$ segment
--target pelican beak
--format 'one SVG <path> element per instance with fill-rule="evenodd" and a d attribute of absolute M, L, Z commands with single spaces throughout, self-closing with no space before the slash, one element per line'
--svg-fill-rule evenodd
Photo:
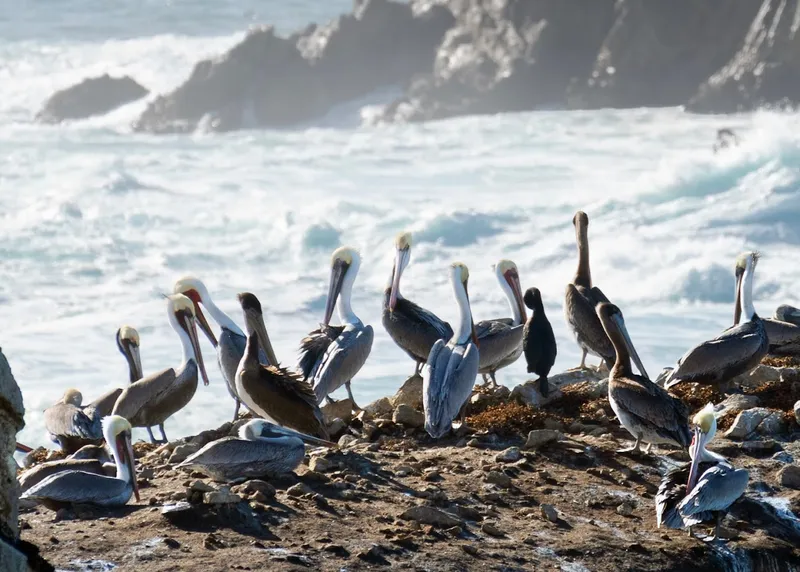
<path fill-rule="evenodd" d="M 263 315 L 252 309 L 245 312 L 247 323 L 248 321 L 248 329 L 256 333 L 260 347 L 264 349 L 269 365 L 278 367 L 278 361 L 273 348 L 263 319 Z"/>
<path fill-rule="evenodd" d="M 143 377 L 143 372 L 141 362 L 139 346 L 131 341 L 126 339 L 121 341 L 121 347 L 124 355 L 128 363 L 130 372 L 130 379 L 131 383 L 137 381 Z"/>
<path fill-rule="evenodd" d="M 328 295 L 326 304 L 325 315 L 323 323 L 326 327 L 329 325 L 341 288 L 349 266 L 346 262 L 340 259 L 336 259 L 332 264 L 330 278 Z"/>
<path fill-rule="evenodd" d="M 410 251 L 408 247 L 400 249 L 399 247 L 396 251 L 390 295 L 389 303 L 388 307 L 390 312 L 393 312 L 397 299 L 401 275 L 410 258 Z"/>
<path fill-rule="evenodd" d="M 696 426 L 694 429 L 694 433 L 691 445 L 690 446 L 690 455 L 692 458 L 686 490 L 687 494 L 692 490 L 696 483 L 698 476 L 697 471 L 700 460 L 700 453 L 705 437 L 705 435 L 700 427 Z"/>
<path fill-rule="evenodd" d="M 194 307 L 196 319 L 201 329 L 214 347 L 217 348 L 218 342 L 200 306 L 201 299 L 198 293 L 193 289 L 183 293 L 192 300 Z"/>
<path fill-rule="evenodd" d="M 318 438 L 304 433 L 296 432 L 296 436 L 305 442 L 311 445 L 318 445 L 327 447 L 332 448 L 338 448 L 338 444 L 333 442 Z"/>
<path fill-rule="evenodd" d="M 195 318 L 187 312 L 180 311 L 176 313 L 178 321 L 189 336 L 197 364 L 205 386 L 209 386 L 209 382 L 198 340 Z"/>
<path fill-rule="evenodd" d="M 737 267 L 736 270 L 736 285 L 735 298 L 734 321 L 733 326 L 737 326 L 740 320 L 742 311 L 741 304 L 741 287 L 744 269 Z"/>
<path fill-rule="evenodd" d="M 133 487 L 133 492 L 137 501 L 140 501 L 139 489 L 135 469 L 135 460 L 131 440 L 131 435 L 129 431 L 123 431 L 117 435 L 117 449 L 120 453 L 121 457 L 120 461 L 124 464 L 128 472 L 129 477 Z"/>
<path fill-rule="evenodd" d="M 16 445 L 15 450 L 19 452 L 26 453 L 33 451 L 34 450 L 30 447 L 16 441 Z"/>
<path fill-rule="evenodd" d="M 520 315 L 525 319 L 527 314 L 523 299 L 523 295 L 521 290 L 521 286 L 517 270 L 511 269 L 504 273 L 504 277 L 512 291 L 513 294 L 520 311 Z"/>
<path fill-rule="evenodd" d="M 479 348 L 479 343 L 475 326 L 474 320 L 472 319 L 471 308 L 469 303 L 468 284 L 466 280 L 463 283 L 465 295 L 467 300 L 467 304 L 470 308 L 471 337 L 472 341 L 477 348 Z"/>
<path fill-rule="evenodd" d="M 615 313 L 612 317 L 612 319 L 622 334 L 627 348 L 632 360 L 636 365 L 641 375 L 649 379 L 649 377 L 634 346 L 633 345 L 629 335 L 623 318 L 621 314 Z"/>

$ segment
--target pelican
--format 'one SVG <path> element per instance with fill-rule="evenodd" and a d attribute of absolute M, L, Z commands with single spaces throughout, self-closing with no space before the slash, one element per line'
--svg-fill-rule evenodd
<path fill-rule="evenodd" d="M 458 262 L 452 264 L 450 274 L 455 296 L 460 312 L 460 320 L 457 329 L 450 341 L 436 340 L 423 370 L 423 406 L 425 418 L 425 428 L 429 435 L 435 439 L 442 437 L 451 429 L 453 420 L 461 410 L 463 423 L 465 411 L 463 407 L 471 395 L 479 367 L 478 339 L 470 308 L 468 292 L 469 269 L 462 263 Z"/>
<path fill-rule="evenodd" d="M 476 334 L 481 347 L 480 356 L 479 371 L 482 375 L 485 383 L 491 382 L 496 388 L 497 384 L 495 377 L 496 371 L 513 363 L 522 355 L 522 339 L 525 322 L 527 318 L 525 307 L 523 301 L 517 266 L 510 260 L 502 259 L 494 267 L 496 277 L 507 298 L 513 317 L 484 320 L 476 324 Z"/>
<path fill-rule="evenodd" d="M 718 538 L 721 518 L 730 506 L 745 492 L 749 479 L 749 473 L 744 469 L 736 469 L 722 456 L 707 450 L 705 445 L 713 439 L 716 432 L 716 419 L 713 405 L 709 403 L 693 417 L 694 433 L 689 451 L 691 462 L 669 470 L 661 483 L 655 498 L 657 526 L 680 529 L 687 528 L 692 536 L 692 526 L 716 518 L 716 524 L 713 539 Z"/>
<path fill-rule="evenodd" d="M 335 250 L 332 256 L 330 280 L 324 320 L 320 327 L 309 334 L 301 343 L 301 351 L 299 367 L 308 381 L 312 383 L 318 403 L 345 384 L 348 395 L 355 408 L 359 409 L 354 400 L 350 385 L 352 379 L 364 365 L 371 351 L 374 333 L 371 325 L 365 325 L 352 310 L 351 303 L 352 288 L 360 266 L 361 258 L 355 249 L 344 246 Z M 329 322 L 338 299 L 339 314 L 342 325 L 331 327 Z"/>
<path fill-rule="evenodd" d="M 113 470 L 113 466 L 104 447 L 93 445 L 86 445 L 67 458 L 58 460 L 41 463 L 23 472 L 18 478 L 21 492 L 24 492 L 51 475 L 65 471 L 77 470 L 100 475 L 109 474 L 108 465 Z"/>
<path fill-rule="evenodd" d="M 130 383 L 137 381 L 143 377 L 140 355 L 139 352 L 139 333 L 133 328 L 125 325 L 117 330 L 116 337 L 116 343 L 120 352 L 126 360 L 129 370 L 129 377 Z M 90 404 L 96 408 L 101 418 L 110 415 L 117 400 L 122 392 L 122 388 L 114 388 L 101 396 Z"/>
<path fill-rule="evenodd" d="M 784 304 L 777 307 L 773 315 L 773 319 L 794 324 L 800 326 L 800 309 L 789 305 Z"/>
<path fill-rule="evenodd" d="M 689 350 L 678 362 L 678 367 L 671 371 L 664 382 L 667 389 L 681 382 L 693 382 L 703 384 L 721 384 L 750 371 L 758 365 L 769 349 L 769 343 L 763 322 L 754 309 L 752 299 L 753 276 L 760 255 L 756 252 L 748 252 L 738 256 L 736 264 L 736 276 L 737 308 L 740 303 L 744 313 L 745 321 L 723 332 L 711 340 L 702 343 Z"/>
<path fill-rule="evenodd" d="M 15 442 L 15 452 L 28 453 L 32 452 L 33 448 L 18 442 Z"/>
<path fill-rule="evenodd" d="M 622 313 L 619 308 L 610 303 L 602 303 L 597 306 L 596 312 L 614 348 L 616 356 L 614 365 L 609 374 L 608 391 L 609 402 L 622 426 L 635 438 L 635 444 L 629 449 L 624 449 L 618 452 L 638 452 L 642 442 L 648 443 L 645 453 L 649 453 L 653 444 L 667 443 L 686 448 L 690 444 L 691 434 L 688 422 L 688 410 L 682 401 L 672 396 L 649 379 L 627 332 Z M 634 375 L 631 365 L 631 357 L 638 367 L 645 375 Z"/>
<path fill-rule="evenodd" d="M 172 415 L 187 405 L 194 395 L 197 388 L 199 370 L 205 385 L 209 383 L 198 341 L 195 320 L 194 306 L 189 298 L 181 294 L 174 294 L 167 297 L 168 317 L 171 325 L 180 338 L 183 348 L 183 361 L 177 368 L 169 368 L 143 378 L 125 388 L 115 404 L 112 414 L 124 417 L 135 427 L 146 427 L 151 441 L 156 442 L 151 429 L 155 425 L 159 426 L 163 442 L 167 441 L 163 423 Z"/>
<path fill-rule="evenodd" d="M 239 437 L 225 437 L 207 444 L 176 467 L 199 470 L 217 481 L 230 482 L 275 475 L 292 472 L 303 461 L 305 453 L 304 441 L 313 444 L 335 447 L 334 443 L 278 426 L 261 419 L 253 419 L 239 428 Z"/>
<path fill-rule="evenodd" d="M 523 298 L 525 304 L 532 312 L 523 329 L 522 345 L 527 365 L 527 372 L 538 374 L 539 387 L 541 394 L 546 398 L 549 393 L 548 376 L 557 356 L 557 343 L 551 325 L 545 313 L 540 291 L 533 286 L 527 290 Z"/>
<path fill-rule="evenodd" d="M 116 414 L 102 419 L 103 433 L 106 441 L 112 451 L 116 466 L 116 477 L 111 477 L 77 470 L 59 472 L 46 478 L 23 493 L 20 498 L 34 500 L 53 510 L 76 504 L 92 504 L 102 506 L 121 506 L 127 503 L 132 494 L 140 501 L 135 472 L 135 463 L 131 440 L 131 423 Z"/>
<path fill-rule="evenodd" d="M 70 454 L 86 444 L 101 444 L 103 437 L 101 423 L 101 418 L 95 408 L 89 405 L 82 407 L 82 393 L 76 389 L 71 388 L 66 390 L 60 401 L 44 411 L 44 423 L 51 440 L 59 445 L 66 454 Z"/>
<path fill-rule="evenodd" d="M 217 351 L 218 364 L 229 393 L 235 402 L 234 422 L 238 417 L 241 404 L 241 400 L 236 391 L 236 372 L 245 350 L 246 336 L 233 320 L 214 303 L 204 283 L 192 276 L 187 276 L 178 280 L 173 287 L 173 293 L 183 294 L 191 299 L 195 308 L 198 324 Z M 210 327 L 199 305 L 206 308 L 208 312 L 221 328 L 219 342 Z M 259 355 L 259 360 L 261 364 L 277 363 L 273 356 L 266 355 L 263 348 Z"/>
<path fill-rule="evenodd" d="M 592 282 L 589 259 L 588 228 L 588 216 L 582 211 L 578 211 L 573 217 L 579 256 L 579 261 L 575 276 L 566 288 L 564 312 L 567 323 L 582 351 L 580 369 L 586 369 L 586 358 L 588 353 L 600 357 L 610 369 L 614 365 L 615 359 L 614 348 L 596 314 L 595 307 L 602 302 L 610 302 L 600 289 L 593 286 Z"/>
<path fill-rule="evenodd" d="M 419 374 L 428 357 L 431 348 L 437 339 L 448 340 L 454 335 L 450 324 L 442 320 L 431 312 L 404 298 L 400 292 L 400 281 L 402 273 L 410 260 L 410 250 L 412 243 L 411 233 L 403 232 L 397 236 L 395 243 L 396 253 L 391 279 L 384 293 L 382 315 L 382 324 L 394 342 L 415 361 L 415 375 Z"/>
<path fill-rule="evenodd" d="M 245 350 L 235 377 L 237 393 L 248 408 L 255 413 L 278 424 L 327 439 L 328 435 L 324 420 L 317 401 L 317 397 L 309 383 L 301 378 L 299 373 L 285 369 L 279 365 L 276 359 L 266 366 L 260 363 L 258 359 L 259 347 L 263 347 L 267 354 L 274 357 L 274 352 L 264 323 L 261 304 L 254 294 L 245 292 L 237 295 L 243 311 L 248 334 Z"/>

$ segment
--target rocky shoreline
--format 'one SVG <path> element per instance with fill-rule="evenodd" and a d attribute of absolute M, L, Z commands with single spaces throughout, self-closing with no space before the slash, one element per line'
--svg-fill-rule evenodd
<path fill-rule="evenodd" d="M 533 110 L 541 108 L 581 109 L 680 106 L 697 113 L 730 113 L 767 107 L 788 108 L 800 101 L 800 60 L 795 22 L 800 14 L 799 0 L 678 0 L 666 3 L 655 0 L 598 0 L 588 3 L 571 0 L 412 0 L 403 3 L 390 0 L 359 0 L 351 12 L 322 25 L 313 24 L 282 38 L 270 26 L 251 29 L 241 43 L 219 57 L 197 63 L 186 81 L 175 90 L 154 98 L 133 125 L 135 132 L 180 133 L 202 129 L 221 132 L 245 128 L 284 128 L 315 123 L 335 106 L 393 86 L 405 92 L 374 117 L 376 123 L 419 122 L 459 116 Z M 90 80 L 55 94 L 39 117 L 49 122 L 103 113 L 147 92 L 142 87 L 110 90 L 111 82 Z"/>
<path fill-rule="evenodd" d="M 796 442 L 800 410 L 791 410 L 800 397 L 800 369 L 765 364 L 756 369 L 743 393 L 723 399 L 711 389 L 692 385 L 680 389 L 680 396 L 694 412 L 711 400 L 718 407 L 720 435 L 711 447 L 751 473 L 747 495 L 735 503 L 723 524 L 728 543 L 711 543 L 688 537 L 685 531 L 656 528 L 653 496 L 668 465 L 689 460 L 685 451 L 664 447 L 654 455 L 621 455 L 615 451 L 630 442 L 607 403 L 606 372 L 570 371 L 550 378 L 555 389 L 545 402 L 533 394 L 535 384 L 492 390 L 478 387 L 470 402 L 469 425 L 436 442 L 421 429 L 421 378 L 409 378 L 394 397 L 379 399 L 354 416 L 346 399 L 325 407 L 326 420 L 340 447 L 312 449 L 295 473 L 236 484 L 217 483 L 198 472 L 174 469 L 175 465 L 209 441 L 234 433 L 245 420 L 160 446 L 139 442 L 135 446 L 142 501 L 109 511 L 82 507 L 57 513 L 38 507 L 20 507 L 21 540 L 37 544 L 42 556 L 61 570 L 136 570 L 142 572 L 195 568 L 205 570 L 373 570 L 390 568 L 437 571 L 464 570 L 800 570 L 800 444 Z M 45 458 L 39 450 L 29 455 L 33 464 Z"/>

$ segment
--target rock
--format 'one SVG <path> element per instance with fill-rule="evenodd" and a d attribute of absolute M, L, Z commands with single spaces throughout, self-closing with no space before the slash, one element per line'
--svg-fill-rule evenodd
<path fill-rule="evenodd" d="M 435 508 L 427 506 L 415 506 L 404 511 L 399 517 L 401 519 L 414 521 L 424 525 L 431 525 L 443 528 L 450 528 L 454 526 L 460 526 L 463 524 L 461 520 L 453 516 Z"/>
<path fill-rule="evenodd" d="M 790 464 L 794 462 L 792 455 L 784 451 L 780 451 L 776 453 L 770 458 L 776 461 L 782 463 Z"/>
<path fill-rule="evenodd" d="M 215 491 L 214 487 L 201 480 L 196 480 L 188 487 L 193 491 L 197 491 L 202 493 L 211 492 Z"/>
<path fill-rule="evenodd" d="M 343 434 L 347 428 L 347 423 L 343 419 L 339 418 L 334 418 L 327 426 L 327 428 L 330 436 L 334 438 Z"/>
<path fill-rule="evenodd" d="M 476 556 L 479 554 L 479 550 L 476 546 L 472 545 L 461 545 L 462 550 L 466 553 L 472 556 Z"/>
<path fill-rule="evenodd" d="M 291 497 L 299 497 L 309 493 L 313 493 L 313 491 L 305 484 L 301 482 L 294 485 L 290 487 L 286 490 L 286 494 Z"/>
<path fill-rule="evenodd" d="M 321 409 L 325 422 L 329 425 L 333 423 L 336 419 L 340 419 L 345 425 L 351 421 L 354 406 L 352 401 L 348 398 L 325 404 Z"/>
<path fill-rule="evenodd" d="M 126 76 L 116 78 L 105 74 L 98 77 L 88 78 L 77 84 L 56 92 L 46 101 L 42 109 L 36 116 L 36 120 L 45 123 L 58 123 L 65 120 L 87 118 L 92 116 L 105 114 L 125 104 L 141 99 L 148 94 L 148 90 L 131 78 Z"/>
<path fill-rule="evenodd" d="M 757 407 L 759 402 L 758 397 L 754 395 L 740 394 L 733 394 L 729 396 L 715 407 L 715 413 L 718 418 L 730 413 L 735 413 Z"/>
<path fill-rule="evenodd" d="M 630 501 L 626 501 L 617 506 L 616 510 L 617 514 L 624 516 L 631 516 L 635 507 Z"/>
<path fill-rule="evenodd" d="M 513 463 L 519 461 L 522 457 L 519 447 L 510 447 L 498 453 L 495 457 L 496 462 L 508 463 Z"/>
<path fill-rule="evenodd" d="M 494 525 L 490 523 L 484 523 L 481 527 L 481 531 L 490 536 L 499 538 L 505 536 L 505 533 Z"/>
<path fill-rule="evenodd" d="M 388 417 L 393 413 L 394 408 L 390 399 L 386 397 L 383 397 L 365 406 L 363 409 L 375 418 Z"/>
<path fill-rule="evenodd" d="M 240 496 L 231 492 L 229 488 L 225 486 L 216 491 L 206 492 L 203 496 L 204 503 L 213 505 L 230 504 L 234 504 L 238 503 L 242 500 Z"/>
<path fill-rule="evenodd" d="M 786 426 L 784 421 L 782 412 L 760 407 L 758 407 L 740 412 L 729 429 L 723 434 L 727 437 L 737 439 L 744 439 L 756 432 L 766 435 L 780 433 L 786 430 Z"/>
<path fill-rule="evenodd" d="M 322 551 L 333 554 L 342 558 L 347 558 L 350 556 L 350 552 L 342 546 L 338 544 L 327 544 L 322 547 Z"/>
<path fill-rule="evenodd" d="M 316 472 L 323 473 L 327 472 L 338 467 L 334 463 L 327 459 L 323 457 L 312 457 L 309 464 L 309 469 Z"/>
<path fill-rule="evenodd" d="M 784 418 L 784 413 L 781 411 L 772 410 L 768 415 L 766 415 L 757 428 L 757 433 L 764 435 L 777 435 L 786 432 L 787 428 Z"/>
<path fill-rule="evenodd" d="M 730 381 L 731 385 L 738 385 L 742 387 L 751 388 L 755 389 L 762 386 L 767 383 L 780 381 L 782 368 L 778 368 L 760 364 L 750 372 L 741 375 Z"/>
<path fill-rule="evenodd" d="M 484 478 L 487 483 L 494 484 L 503 488 L 510 488 L 512 484 L 512 480 L 509 476 L 501 472 L 497 471 L 489 471 Z"/>
<path fill-rule="evenodd" d="M 556 523 L 559 521 L 558 511 L 550 504 L 543 504 L 540 506 L 540 510 L 542 517 L 551 522 Z"/>
<path fill-rule="evenodd" d="M 547 429 L 541 429 L 539 430 L 533 430 L 529 432 L 527 440 L 524 447 L 527 449 L 535 449 L 543 446 L 549 443 L 557 441 L 564 437 L 559 431 Z"/>
<path fill-rule="evenodd" d="M 168 462 L 171 464 L 176 464 L 181 462 L 191 455 L 197 452 L 202 447 L 195 443 L 186 443 L 188 444 L 179 445 L 174 448 L 169 458 Z"/>
<path fill-rule="evenodd" d="M 778 472 L 778 481 L 781 486 L 787 487 L 795 489 L 800 489 L 800 467 L 793 465 L 787 465 Z"/>
<path fill-rule="evenodd" d="M 392 418 L 394 423 L 401 424 L 408 427 L 419 428 L 423 427 L 425 422 L 424 414 L 408 405 L 404 404 L 400 404 L 395 410 Z"/>
<path fill-rule="evenodd" d="M 276 493 L 275 487 L 269 483 L 265 481 L 257 479 L 252 479 L 240 485 L 232 487 L 232 492 L 242 495 L 253 495 L 256 493 L 260 493 L 269 498 L 274 498 Z"/>
<path fill-rule="evenodd" d="M 779 445 L 774 440 L 770 439 L 764 440 L 752 440 L 743 442 L 741 445 L 742 450 L 752 453 L 763 453 L 772 451 Z"/>
<path fill-rule="evenodd" d="M 413 375 L 407 379 L 391 400 L 394 409 L 401 405 L 406 405 L 416 410 L 423 410 L 423 404 L 422 388 L 423 382 L 422 377 L 418 375 Z"/>
<path fill-rule="evenodd" d="M 558 400 L 564 396 L 561 388 L 575 385 L 573 389 L 578 391 L 588 399 L 593 399 L 607 395 L 607 373 L 601 373 L 594 370 L 582 370 L 576 369 L 549 377 L 548 382 L 550 390 L 547 399 L 540 394 L 538 379 L 526 382 L 513 388 L 510 397 L 523 404 L 535 407 L 539 407 Z"/>
<path fill-rule="evenodd" d="M 19 487 L 16 474 L 16 464 L 12 458 L 16 448 L 16 435 L 25 425 L 22 395 L 5 357 L 0 350 L 0 533 L 0 537 L 5 537 L 17 541 L 19 535 L 18 524 L 18 509 Z M 9 554 L 9 563 L 14 561 Z"/>

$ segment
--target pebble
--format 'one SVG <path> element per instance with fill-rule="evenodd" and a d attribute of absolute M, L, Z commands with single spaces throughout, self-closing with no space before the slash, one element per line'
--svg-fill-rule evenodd
<path fill-rule="evenodd" d="M 317 456 L 318 457 L 312 457 L 309 464 L 309 469 L 316 472 L 323 473 L 330 471 L 338 467 L 338 466 L 326 458 Z"/>
<path fill-rule="evenodd" d="M 466 442 L 466 446 L 476 448 L 483 448 L 483 445 L 478 438 L 473 438 Z"/>
<path fill-rule="evenodd" d="M 337 435 L 341 433 L 347 429 L 347 424 L 342 419 L 337 417 L 330 422 L 327 427 L 330 435 Z"/>
<path fill-rule="evenodd" d="M 462 525 L 462 521 L 456 517 L 433 507 L 425 506 L 418 506 L 407 509 L 398 518 L 405 520 L 411 520 L 421 524 L 432 525 L 444 528 L 449 528 Z"/>
<path fill-rule="evenodd" d="M 527 440 L 525 444 L 525 448 L 532 449 L 538 448 L 546 444 L 560 440 L 562 435 L 559 431 L 548 429 L 541 429 L 539 430 L 533 430 L 529 432 Z"/>
<path fill-rule="evenodd" d="M 209 534 L 204 538 L 203 543 L 203 547 L 210 550 L 214 550 L 224 547 L 223 543 L 213 534 Z"/>
<path fill-rule="evenodd" d="M 402 478 L 408 476 L 414 472 L 412 468 L 407 465 L 399 465 L 395 471 L 395 475 Z"/>
<path fill-rule="evenodd" d="M 783 463 L 789 464 L 794 462 L 792 455 L 784 451 L 780 451 L 776 453 L 770 458 L 776 461 Z"/>
<path fill-rule="evenodd" d="M 742 442 L 741 446 L 742 450 L 753 453 L 768 452 L 775 450 L 778 445 L 775 440 L 769 439 Z"/>
<path fill-rule="evenodd" d="M 435 469 L 431 470 L 432 469 L 426 469 L 423 479 L 424 480 L 429 482 L 441 480 L 441 472 Z"/>
<path fill-rule="evenodd" d="M 505 536 L 504 532 L 492 524 L 488 523 L 484 523 L 481 527 L 481 531 L 490 536 L 497 537 L 499 538 Z"/>
<path fill-rule="evenodd" d="M 271 498 L 275 497 L 276 491 L 274 486 L 265 481 L 257 479 L 252 479 L 240 485 L 234 486 L 231 490 L 236 493 L 242 495 L 252 495 L 259 493 L 268 498 Z"/>
<path fill-rule="evenodd" d="M 392 419 L 394 423 L 414 428 L 420 428 L 424 426 L 425 420 L 423 413 L 406 404 L 400 404 L 394 411 Z"/>
<path fill-rule="evenodd" d="M 314 492 L 304 483 L 297 483 L 286 490 L 286 495 L 293 497 L 299 497 L 305 494 Z"/>
<path fill-rule="evenodd" d="M 461 545 L 462 550 L 466 553 L 472 556 L 477 556 L 479 553 L 479 549 L 473 545 Z"/>
<path fill-rule="evenodd" d="M 497 471 L 490 471 L 485 475 L 484 480 L 489 483 L 494 484 L 503 488 L 507 488 L 511 487 L 512 482 L 511 478 L 507 475 L 501 472 Z"/>
<path fill-rule="evenodd" d="M 155 477 L 155 473 L 154 469 L 149 467 L 145 467 L 140 470 L 138 474 L 138 479 L 149 480 L 153 479 Z"/>
<path fill-rule="evenodd" d="M 175 549 L 179 548 L 182 545 L 176 540 L 168 537 L 163 539 L 163 542 L 168 548 Z"/>
<path fill-rule="evenodd" d="M 781 486 L 783 486 L 795 489 L 800 489 L 800 467 L 793 465 L 787 465 L 778 472 L 778 481 Z"/>
<path fill-rule="evenodd" d="M 517 447 L 510 447 L 498 453 L 495 457 L 495 461 L 503 463 L 513 463 L 520 460 L 522 456 L 520 449 Z"/>
<path fill-rule="evenodd" d="M 558 522 L 559 518 L 557 510 L 553 506 L 549 504 L 541 504 L 540 509 L 541 515 L 547 520 L 554 523 Z"/>
<path fill-rule="evenodd" d="M 235 504 L 241 502 L 241 497 L 234 493 L 232 493 L 228 487 L 221 487 L 219 490 L 211 492 L 206 492 L 203 497 L 205 503 L 208 504 L 220 505 L 225 504 Z"/>
<path fill-rule="evenodd" d="M 205 482 L 200 480 L 196 480 L 189 485 L 189 488 L 194 491 L 198 491 L 202 493 L 212 492 L 216 489 Z"/>
<path fill-rule="evenodd" d="M 633 512 L 634 506 L 630 501 L 626 501 L 617 506 L 616 510 L 617 514 L 624 516 L 630 516 Z"/>
<path fill-rule="evenodd" d="M 342 558 L 347 558 L 350 556 L 350 552 L 342 546 L 338 544 L 327 544 L 322 547 L 322 551 L 333 554 Z"/>

